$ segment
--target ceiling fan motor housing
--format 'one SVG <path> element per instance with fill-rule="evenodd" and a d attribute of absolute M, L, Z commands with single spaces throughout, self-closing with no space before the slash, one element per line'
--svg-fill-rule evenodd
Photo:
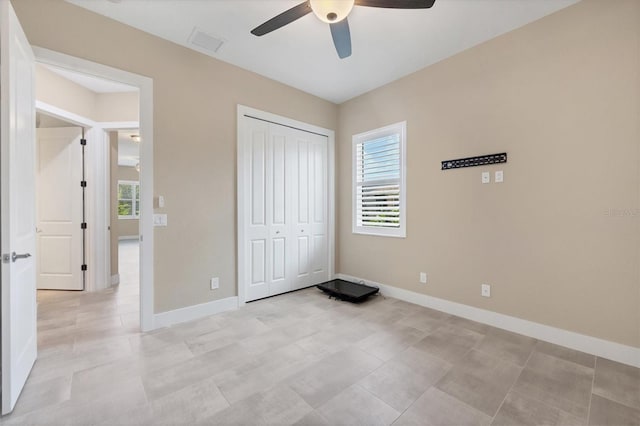
<path fill-rule="evenodd" d="M 309 0 L 309 3 L 315 15 L 322 21 L 330 24 L 339 22 L 345 19 L 349 14 L 353 8 L 355 0 Z"/>

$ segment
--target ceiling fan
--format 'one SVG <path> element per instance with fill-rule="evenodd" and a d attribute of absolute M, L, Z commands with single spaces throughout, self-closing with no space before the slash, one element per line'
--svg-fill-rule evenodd
<path fill-rule="evenodd" d="M 424 9 L 431 8 L 436 0 L 308 0 L 278 15 L 262 24 L 250 32 L 257 36 L 262 36 L 286 25 L 312 12 L 322 21 L 329 24 L 334 44 L 339 57 L 343 59 L 350 56 L 352 52 L 350 31 L 347 17 L 355 6 L 363 6 L 394 9 Z"/>

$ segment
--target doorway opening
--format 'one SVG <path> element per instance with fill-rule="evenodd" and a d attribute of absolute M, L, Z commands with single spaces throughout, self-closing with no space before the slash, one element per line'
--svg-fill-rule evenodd
<path fill-rule="evenodd" d="M 35 47 L 36 65 L 36 108 L 41 118 L 40 125 L 50 120 L 60 120 L 85 129 L 86 149 L 86 179 L 81 180 L 86 192 L 86 219 L 80 225 L 87 228 L 86 249 L 86 261 L 80 265 L 86 270 L 85 292 L 100 292 L 113 295 L 117 299 L 116 308 L 105 309 L 117 312 L 123 325 L 146 331 L 154 329 L 153 303 L 153 219 L 152 79 L 44 49 Z M 129 193 L 119 193 L 119 181 L 136 182 L 129 187 Z M 119 177 L 120 167 L 129 173 L 129 179 Z M 118 209 L 126 206 L 132 209 L 119 215 Z M 127 146 L 119 156 L 120 145 Z M 119 144 L 119 139 L 127 140 L 128 144 Z"/>
<path fill-rule="evenodd" d="M 138 330 L 140 326 L 139 220 L 140 214 L 139 92 L 138 88 L 51 65 L 36 63 L 36 137 L 37 287 L 39 301 L 74 300 L 75 312 L 59 312 L 57 317 L 65 319 L 57 323 L 55 313 L 43 313 L 42 318 L 49 330 L 66 325 L 69 318 L 75 318 L 78 330 L 92 329 L 94 323 L 99 326 L 114 319 L 128 329 Z M 69 290 L 103 293 L 101 306 L 95 303 L 95 298 L 88 299 L 61 293 Z M 88 315 L 82 306 L 90 300 L 95 315 Z M 107 129 L 122 121 L 124 129 Z M 81 125 L 72 121 L 82 116 Z M 108 213 L 104 212 L 105 200 Z M 125 250 L 118 250 L 121 244 Z"/>
<path fill-rule="evenodd" d="M 111 230 L 111 281 L 117 294 L 121 320 L 124 326 L 134 326 L 139 325 L 139 305 L 140 287 L 139 283 L 140 271 L 140 234 L 139 229 L 141 189 L 140 182 L 140 143 L 139 129 L 110 130 L 109 137 L 111 154 L 110 159 L 110 177 L 111 197 L 110 202 Z"/>

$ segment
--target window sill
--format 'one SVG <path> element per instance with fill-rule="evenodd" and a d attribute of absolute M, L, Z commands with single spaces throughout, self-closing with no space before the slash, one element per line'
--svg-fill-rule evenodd
<path fill-rule="evenodd" d="M 399 230 L 393 229 L 384 229 L 358 228 L 356 229 L 352 229 L 352 233 L 356 235 L 363 235 L 384 237 L 401 238 L 406 238 L 406 233 L 404 229 Z"/>

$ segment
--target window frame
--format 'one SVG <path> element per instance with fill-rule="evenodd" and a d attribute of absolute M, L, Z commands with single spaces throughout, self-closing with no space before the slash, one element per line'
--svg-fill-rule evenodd
<path fill-rule="evenodd" d="M 128 185 L 132 187 L 132 215 L 122 215 L 118 214 L 118 219 L 129 220 L 134 219 L 139 220 L 140 216 L 139 212 L 136 216 L 136 208 L 138 204 L 138 207 L 141 201 L 137 200 L 135 195 L 140 193 L 139 191 L 140 185 L 139 181 L 125 180 L 118 180 L 118 186 L 116 190 L 118 195 L 117 198 L 117 206 L 119 206 L 121 200 L 119 196 L 119 189 L 120 185 Z"/>
<path fill-rule="evenodd" d="M 380 128 L 354 135 L 352 138 L 352 159 L 351 163 L 352 169 L 352 234 L 358 234 L 402 238 L 406 238 L 406 131 L 406 126 L 407 122 L 403 121 Z M 357 200 L 358 189 L 357 174 L 357 147 L 359 144 L 388 136 L 398 134 L 399 138 L 400 157 L 399 162 L 400 169 L 399 178 L 399 208 L 400 212 L 399 219 L 399 227 L 395 228 L 378 226 L 366 226 L 358 225 L 358 220 L 357 213 L 358 209 Z"/>

